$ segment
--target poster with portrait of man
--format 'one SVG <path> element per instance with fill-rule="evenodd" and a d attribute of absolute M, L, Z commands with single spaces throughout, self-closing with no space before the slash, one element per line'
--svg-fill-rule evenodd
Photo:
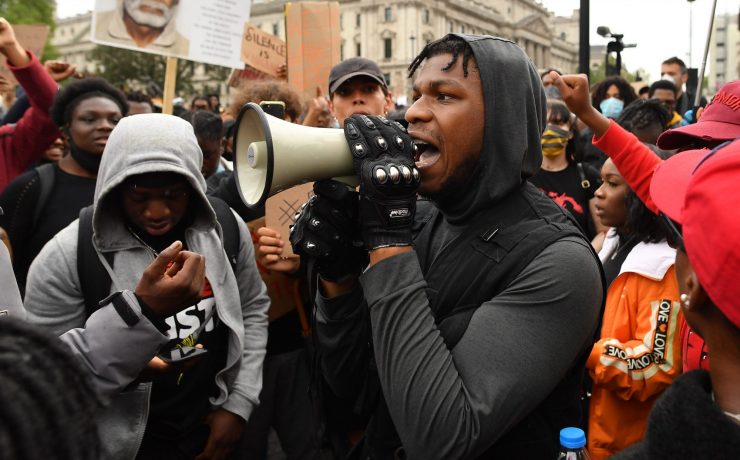
<path fill-rule="evenodd" d="M 99 44 L 230 67 L 241 68 L 243 64 L 240 59 L 241 41 L 244 25 L 249 17 L 251 0 L 214 0 L 204 1 L 182 0 L 96 0 L 92 26 L 92 41 Z"/>

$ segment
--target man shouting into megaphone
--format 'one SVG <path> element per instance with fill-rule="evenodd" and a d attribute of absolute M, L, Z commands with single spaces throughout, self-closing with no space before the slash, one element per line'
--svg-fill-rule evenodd
<path fill-rule="evenodd" d="M 290 237 L 295 252 L 314 260 L 320 277 L 316 333 L 319 343 L 322 374 L 334 392 L 370 416 L 364 438 L 354 449 L 358 458 L 460 458 L 555 458 L 559 448 L 558 433 L 561 428 L 580 424 L 579 394 L 585 361 L 593 341 L 605 292 L 598 261 L 590 245 L 565 212 L 526 181 L 541 165 L 540 137 L 545 125 L 545 95 L 536 67 L 514 42 L 494 37 L 451 34 L 427 45 L 410 66 L 414 101 L 406 115 L 408 131 L 381 116 L 354 115 L 345 121 L 344 129 L 360 184 L 358 195 L 333 183 L 319 182 L 316 195 L 302 209 Z M 352 243 L 361 239 L 362 249 Z"/>

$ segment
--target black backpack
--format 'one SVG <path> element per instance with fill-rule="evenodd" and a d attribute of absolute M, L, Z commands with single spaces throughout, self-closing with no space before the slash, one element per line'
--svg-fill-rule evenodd
<path fill-rule="evenodd" d="M 84 298 L 87 318 L 99 308 L 98 302 L 109 295 L 112 281 L 108 273 L 99 258 L 93 244 L 93 230 L 92 226 L 93 204 L 80 210 L 79 221 L 77 256 L 77 269 L 80 282 L 80 287 Z M 229 261 L 232 270 L 236 275 L 236 267 L 241 239 L 237 221 L 230 207 L 223 201 L 217 198 L 207 197 L 222 228 L 223 236 L 223 246 Z M 103 253 L 109 265 L 113 268 L 113 253 Z"/>

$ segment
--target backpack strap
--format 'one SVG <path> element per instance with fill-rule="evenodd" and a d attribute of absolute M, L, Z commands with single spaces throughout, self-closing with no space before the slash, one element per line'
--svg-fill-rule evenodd
<path fill-rule="evenodd" d="M 100 308 L 98 302 L 109 295 L 112 281 L 108 273 L 99 258 L 93 243 L 93 228 L 92 224 L 93 210 L 93 204 L 80 210 L 79 221 L 77 259 L 77 268 L 80 284 L 86 307 L 86 318 Z M 223 201 L 217 198 L 208 197 L 209 201 L 215 212 L 223 233 L 223 246 L 228 258 L 232 270 L 236 275 L 236 265 L 238 258 L 240 239 L 239 227 L 231 208 Z M 109 265 L 113 268 L 113 254 L 105 253 L 104 256 Z"/>
<path fill-rule="evenodd" d="M 39 195 L 34 209 L 32 221 L 32 229 L 36 228 L 37 224 L 45 205 L 49 198 L 55 182 L 55 173 L 53 163 L 48 163 L 35 168 L 35 169 L 39 177 Z"/>
<path fill-rule="evenodd" d="M 230 265 L 235 275 L 237 271 L 236 266 L 239 254 L 240 240 L 240 232 L 237 220 L 228 204 L 224 201 L 216 197 L 208 196 L 208 200 L 215 212 L 218 221 L 221 226 L 223 235 L 223 239 L 222 243 Z"/>
<path fill-rule="evenodd" d="M 80 287 L 84 298 L 86 310 L 86 318 L 100 308 L 98 302 L 109 295 L 112 281 L 108 273 L 99 258 L 93 243 L 93 228 L 92 224 L 93 210 L 93 204 L 82 209 L 79 214 L 79 222 L 77 254 L 77 269 L 80 282 Z M 107 262 L 113 267 L 113 254 L 105 254 Z"/>
<path fill-rule="evenodd" d="M 584 167 L 582 162 L 577 162 L 576 164 L 581 181 L 581 187 L 585 190 L 589 189 L 591 185 L 585 174 Z"/>

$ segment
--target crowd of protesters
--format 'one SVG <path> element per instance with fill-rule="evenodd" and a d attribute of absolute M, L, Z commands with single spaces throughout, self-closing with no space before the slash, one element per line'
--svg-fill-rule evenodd
<path fill-rule="evenodd" d="M 0 49 L 24 94 L 5 108 L 0 133 L 0 319 L 0 448 L 3 458 L 116 459 L 349 459 L 558 458 L 561 428 L 581 427 L 592 459 L 740 458 L 740 249 L 737 188 L 740 169 L 740 79 L 729 82 L 694 107 L 685 64 L 674 56 L 661 63 L 661 77 L 638 92 L 617 75 L 596 82 L 550 69 L 542 74 L 516 43 L 495 37 L 450 34 L 428 44 L 408 67 L 414 95 L 410 107 L 397 106 L 379 65 L 362 57 L 346 59 L 330 69 L 327 89 L 307 99 L 287 83 L 285 67 L 274 77 L 240 82 L 224 103 L 216 93 L 175 99 L 172 116 L 163 114 L 151 94 L 122 91 L 98 77 L 72 78 L 75 67 L 55 60 L 43 64 L 17 42 L 12 25 L 0 17 Z M 232 143 L 242 105 L 277 102 L 280 117 L 291 123 L 344 130 L 359 188 L 330 179 L 314 182 L 312 196 L 300 209 L 288 235 L 266 225 L 264 206 L 245 206 L 240 197 Z"/>

